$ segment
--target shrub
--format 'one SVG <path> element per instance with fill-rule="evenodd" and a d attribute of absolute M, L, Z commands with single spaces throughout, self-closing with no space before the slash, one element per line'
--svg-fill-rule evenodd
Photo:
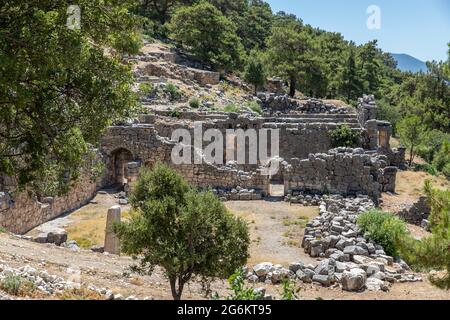
<path fill-rule="evenodd" d="M 246 105 L 248 108 L 259 115 L 262 115 L 263 112 L 261 107 L 260 104 L 255 101 L 250 101 L 252 102 L 248 102 Z"/>
<path fill-rule="evenodd" d="M 247 288 L 244 281 L 245 279 L 245 275 L 242 269 L 238 269 L 234 274 L 229 277 L 228 281 L 230 285 L 230 290 L 234 293 L 226 300 L 262 300 L 263 296 L 255 291 L 253 288 Z"/>
<path fill-rule="evenodd" d="M 35 290 L 35 284 L 17 275 L 7 275 L 0 283 L 0 288 L 10 295 L 19 296 L 26 296 L 33 293 Z"/>
<path fill-rule="evenodd" d="M 175 110 L 170 111 L 168 114 L 169 117 L 178 118 L 182 117 L 181 116 L 181 111 L 177 109 L 173 109 Z"/>
<path fill-rule="evenodd" d="M 301 289 L 296 290 L 295 288 L 295 284 L 288 280 L 284 280 L 282 284 L 283 285 L 282 290 L 281 296 L 281 300 L 288 300 L 286 301 L 296 300 L 298 299 L 297 292 Z"/>
<path fill-rule="evenodd" d="M 141 94 L 141 95 L 145 96 L 149 95 L 153 92 L 154 88 L 152 83 L 148 82 L 144 82 L 139 84 L 139 91 Z"/>
<path fill-rule="evenodd" d="M 386 253 L 391 256 L 398 257 L 401 244 L 408 235 L 408 232 L 404 221 L 392 214 L 378 210 L 370 210 L 360 215 L 357 220 L 357 223 L 365 235 L 367 237 L 383 247 Z"/>
<path fill-rule="evenodd" d="M 180 99 L 182 95 L 178 87 L 174 84 L 170 82 L 168 83 L 167 83 L 165 87 L 165 91 L 169 93 L 170 95 L 171 100 L 178 100 Z"/>
<path fill-rule="evenodd" d="M 195 275 L 204 279 L 218 277 L 226 278 L 238 268 L 245 264 L 247 260 L 250 241 L 246 223 L 228 213 L 223 203 L 211 192 L 200 193 L 190 188 L 185 180 L 176 172 L 167 166 L 158 164 L 151 170 L 144 170 L 133 189 L 130 201 L 135 212 L 128 221 L 113 226 L 121 241 L 122 251 L 131 255 L 141 263 L 133 268 L 140 273 L 151 274 L 155 267 L 159 266 L 163 268 L 169 280 L 173 298 L 180 300 L 184 287 Z"/>
<path fill-rule="evenodd" d="M 6 228 L 0 226 L 0 234 L 3 233 L 7 233 L 7 232 Z"/>
<path fill-rule="evenodd" d="M 195 97 L 192 97 L 189 101 L 189 106 L 194 109 L 198 109 L 200 106 L 200 102 L 199 98 Z"/>
<path fill-rule="evenodd" d="M 358 132 L 351 129 L 347 124 L 342 124 L 344 125 L 339 125 L 336 129 L 331 132 L 332 146 L 333 148 L 340 147 L 354 147 L 358 146 L 360 136 Z"/>
<path fill-rule="evenodd" d="M 233 104 L 229 104 L 225 106 L 223 110 L 224 110 L 224 112 L 232 113 L 236 113 L 239 112 L 239 108 L 235 105 Z"/>
<path fill-rule="evenodd" d="M 436 176 L 438 173 L 435 167 L 429 164 L 425 163 L 426 164 L 415 164 L 413 169 L 415 170 L 413 171 L 422 171 L 434 176 Z"/>
<path fill-rule="evenodd" d="M 444 141 L 440 149 L 436 154 L 433 161 L 433 165 L 437 168 L 436 169 L 442 172 L 449 178 L 450 178 L 449 172 L 448 172 L 450 164 L 450 141 Z"/>

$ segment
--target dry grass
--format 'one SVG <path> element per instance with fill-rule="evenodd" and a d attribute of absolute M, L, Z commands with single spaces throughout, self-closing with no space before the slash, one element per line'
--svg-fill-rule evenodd
<path fill-rule="evenodd" d="M 87 206 L 73 213 L 70 217 L 75 221 L 71 225 L 67 227 L 68 236 L 69 240 L 75 240 L 81 248 L 88 249 L 95 245 L 99 245 L 103 244 L 105 236 L 106 222 L 107 210 L 103 207 L 99 205 L 90 205 L 92 206 Z M 122 219 L 125 219 L 129 217 L 129 212 L 122 212 Z"/>
<path fill-rule="evenodd" d="M 397 175 L 396 188 L 396 194 L 393 195 L 383 194 L 383 203 L 382 208 L 389 211 L 396 212 L 405 204 L 409 204 L 417 201 L 420 196 L 423 195 L 423 188 L 426 180 L 430 180 L 434 187 L 441 189 L 450 189 L 450 181 L 445 178 L 446 177 L 440 176 L 436 177 L 424 172 L 403 171 L 399 171 Z"/>
<path fill-rule="evenodd" d="M 316 207 L 304 207 L 300 205 L 290 205 L 284 202 L 250 201 L 246 202 L 233 201 L 224 203 L 232 213 L 246 221 L 249 225 L 250 234 L 252 242 L 250 248 L 250 258 L 248 264 L 253 265 L 262 262 L 268 261 L 285 265 L 290 263 L 295 260 L 300 260 L 309 263 L 311 258 L 307 257 L 300 245 L 300 241 L 302 238 L 305 224 L 319 213 Z"/>
<path fill-rule="evenodd" d="M 81 288 L 77 289 L 65 290 L 61 292 L 56 294 L 56 298 L 60 300 L 104 300 L 104 298 L 98 293 L 94 291 L 86 289 L 87 288 Z"/>

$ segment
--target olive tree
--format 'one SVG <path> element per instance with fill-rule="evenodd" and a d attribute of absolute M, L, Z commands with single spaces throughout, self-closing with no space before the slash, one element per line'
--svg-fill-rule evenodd
<path fill-rule="evenodd" d="M 122 246 L 122 251 L 132 256 L 140 262 L 133 269 L 144 274 L 151 274 L 155 266 L 159 266 L 164 269 L 170 283 L 172 295 L 175 300 L 180 300 L 184 287 L 193 277 L 198 276 L 207 279 L 218 277 L 225 278 L 246 263 L 248 257 L 249 237 L 247 226 L 242 220 L 233 217 L 215 195 L 210 192 L 199 192 L 189 187 L 180 175 L 165 165 L 157 164 L 153 170 L 144 170 L 137 182 L 130 198 L 133 210 L 130 220 L 115 226 L 115 230 L 121 240 Z"/>

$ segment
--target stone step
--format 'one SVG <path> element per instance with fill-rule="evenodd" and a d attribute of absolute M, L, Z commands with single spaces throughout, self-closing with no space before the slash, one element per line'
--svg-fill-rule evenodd
<path fill-rule="evenodd" d="M 354 119 L 348 118 L 347 119 L 329 118 L 316 119 L 312 118 L 298 118 L 294 119 L 290 118 L 285 118 L 283 119 L 276 119 L 272 122 L 283 123 L 315 123 L 319 122 L 326 123 L 352 123 L 359 124 L 358 119 Z"/>
<path fill-rule="evenodd" d="M 347 123 L 342 121 L 326 122 L 320 121 L 316 121 L 314 122 L 306 122 L 298 123 L 300 122 L 295 123 L 277 122 L 266 122 L 263 127 L 270 128 L 275 127 L 279 127 L 283 126 L 289 128 L 296 128 L 302 125 L 318 126 L 323 125 L 330 125 L 334 124 L 337 125 L 346 123 L 350 128 L 355 129 L 360 129 L 361 127 L 359 123 Z"/>

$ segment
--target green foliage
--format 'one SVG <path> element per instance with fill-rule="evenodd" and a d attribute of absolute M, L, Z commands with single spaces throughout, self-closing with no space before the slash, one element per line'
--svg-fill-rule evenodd
<path fill-rule="evenodd" d="M 227 277 L 238 268 L 246 263 L 250 241 L 247 226 L 242 220 L 234 218 L 216 196 L 210 192 L 200 193 L 191 189 L 180 175 L 165 165 L 157 164 L 153 170 L 144 170 L 134 188 L 130 199 L 134 212 L 129 221 L 115 226 L 115 230 L 120 237 L 123 251 L 140 260 L 140 265 L 135 269 L 143 273 L 151 273 L 155 266 L 163 267 L 169 279 L 174 299 L 180 299 L 185 285 L 196 275 L 204 278 Z"/>
<path fill-rule="evenodd" d="M 7 233 L 7 232 L 6 228 L 0 226 L 0 234 L 3 233 Z"/>
<path fill-rule="evenodd" d="M 292 282 L 288 280 L 284 280 L 286 281 L 283 281 L 282 286 L 281 300 L 291 301 L 294 300 L 298 300 L 297 292 L 301 289 L 296 290 L 295 287 L 295 283 Z"/>
<path fill-rule="evenodd" d="M 351 129 L 347 124 L 342 124 L 344 125 L 339 125 L 336 129 L 331 132 L 332 146 L 333 148 L 340 147 L 354 147 L 358 146 L 359 142 L 360 136 L 358 132 Z"/>
<path fill-rule="evenodd" d="M 200 102 L 199 98 L 195 97 L 192 97 L 189 101 L 189 106 L 194 109 L 198 109 L 200 106 Z"/>
<path fill-rule="evenodd" d="M 8 275 L 0 281 L 0 289 L 11 295 L 16 296 L 25 296 L 31 294 L 36 288 L 35 284 L 28 280 L 20 276 L 16 275 Z"/>
<path fill-rule="evenodd" d="M 241 109 L 234 104 L 229 104 L 225 106 L 223 110 L 224 112 L 233 113 L 238 113 L 240 110 Z"/>
<path fill-rule="evenodd" d="M 86 143 L 96 143 L 103 130 L 114 121 L 128 117 L 137 105 L 135 95 L 132 91 L 133 82 L 130 67 L 122 63 L 122 55 L 127 52 L 136 53 L 140 43 L 138 32 L 138 19 L 127 11 L 135 1 L 81 0 L 76 3 L 82 11 L 81 29 L 70 30 L 66 24 L 68 17 L 67 10 L 69 3 L 65 1 L 3 1 L 0 5 L 1 30 L 0 35 L 0 105 L 0 174 L 14 175 L 21 185 L 37 180 L 46 175 L 47 170 L 54 171 L 53 177 L 59 178 L 66 168 L 69 179 L 76 176 L 76 172 L 83 163 L 83 155 Z M 105 47 L 110 51 L 105 55 Z"/>
<path fill-rule="evenodd" d="M 255 290 L 252 288 L 247 288 L 245 285 L 245 275 L 242 269 L 238 269 L 235 273 L 230 276 L 228 280 L 230 286 L 230 290 L 234 293 L 226 299 L 229 300 L 250 301 L 261 300 L 264 298 L 261 294 L 255 293 Z"/>
<path fill-rule="evenodd" d="M 20 293 L 19 292 L 23 279 L 19 276 L 9 275 L 4 278 L 0 283 L 0 288 L 9 294 L 16 296 Z"/>
<path fill-rule="evenodd" d="M 358 217 L 357 222 L 362 231 L 367 237 L 383 247 L 386 253 L 391 256 L 398 257 L 400 253 L 400 244 L 408 235 L 405 222 L 392 214 L 378 210 L 371 210 L 362 214 Z"/>
<path fill-rule="evenodd" d="M 171 37 L 177 41 L 182 45 L 189 48 L 198 58 L 208 62 L 217 68 L 230 70 L 239 69 L 242 63 L 243 47 L 239 38 L 236 33 L 237 28 L 235 24 L 225 16 L 215 7 L 206 1 L 202 1 L 192 6 L 181 7 L 175 12 L 168 27 L 171 33 Z"/>
<path fill-rule="evenodd" d="M 260 104 L 255 101 L 250 101 L 252 102 L 248 102 L 244 105 L 248 108 L 259 115 L 262 115 L 263 112 Z"/>
<path fill-rule="evenodd" d="M 448 170 L 450 166 L 450 140 L 445 140 L 442 145 L 438 152 L 436 154 L 433 161 L 433 165 L 435 166 L 437 170 L 441 171 L 448 178 L 450 178 L 449 170 Z"/>
<path fill-rule="evenodd" d="M 438 130 L 430 130 L 425 133 L 425 136 L 421 144 L 417 149 L 417 154 L 428 163 L 432 163 L 436 155 L 441 149 L 446 141 L 450 141 L 450 134 L 446 134 Z"/>
<path fill-rule="evenodd" d="M 153 93 L 154 89 L 153 84 L 150 82 L 144 82 L 139 84 L 139 91 L 143 96 L 147 96 Z"/>
<path fill-rule="evenodd" d="M 410 160 L 409 161 L 409 165 L 412 166 L 416 153 L 416 148 L 423 142 L 426 135 L 426 127 L 422 123 L 422 119 L 418 116 L 410 116 L 400 121 L 398 125 L 398 132 L 402 143 L 406 145 L 409 149 Z"/>
<path fill-rule="evenodd" d="M 180 110 L 178 109 L 174 109 L 172 110 L 168 113 L 169 118 L 170 117 L 177 118 L 181 118 L 182 115 Z"/>
<path fill-rule="evenodd" d="M 426 164 L 415 164 L 413 168 L 414 171 L 420 171 L 425 172 L 431 175 L 436 176 L 438 175 L 438 172 L 435 167 L 429 164 L 425 163 Z"/>
<path fill-rule="evenodd" d="M 280 21 L 273 24 L 271 35 L 268 40 L 268 62 L 271 67 L 272 72 L 290 82 L 290 96 L 294 97 L 297 83 L 301 77 L 305 77 L 307 68 L 311 60 L 311 37 L 302 26 L 300 22 L 296 20 Z"/>
<path fill-rule="evenodd" d="M 254 87 L 254 92 L 256 96 L 257 89 L 265 84 L 266 80 L 266 71 L 263 63 L 259 56 L 254 52 L 252 52 L 248 60 L 247 64 L 245 68 L 244 77 L 245 81 L 253 85 Z"/>
<path fill-rule="evenodd" d="M 176 85 L 170 82 L 169 82 L 165 85 L 164 90 L 165 92 L 169 93 L 171 101 L 172 100 L 179 100 L 182 96 L 182 94 L 179 89 Z"/>
<path fill-rule="evenodd" d="M 249 51 L 255 49 L 262 49 L 266 48 L 266 40 L 270 34 L 270 31 L 272 26 L 273 14 L 269 4 L 261 0 L 251 0 L 247 10 L 239 12 L 240 17 L 237 22 L 238 28 L 237 33 L 242 40 L 244 47 Z"/>
<path fill-rule="evenodd" d="M 349 101 L 357 99 L 362 91 L 363 87 L 363 82 L 360 76 L 359 71 L 356 64 L 355 50 L 351 47 L 349 51 L 346 63 L 344 67 L 344 70 L 342 74 L 342 82 L 340 86 L 340 89 L 347 99 Z"/>

